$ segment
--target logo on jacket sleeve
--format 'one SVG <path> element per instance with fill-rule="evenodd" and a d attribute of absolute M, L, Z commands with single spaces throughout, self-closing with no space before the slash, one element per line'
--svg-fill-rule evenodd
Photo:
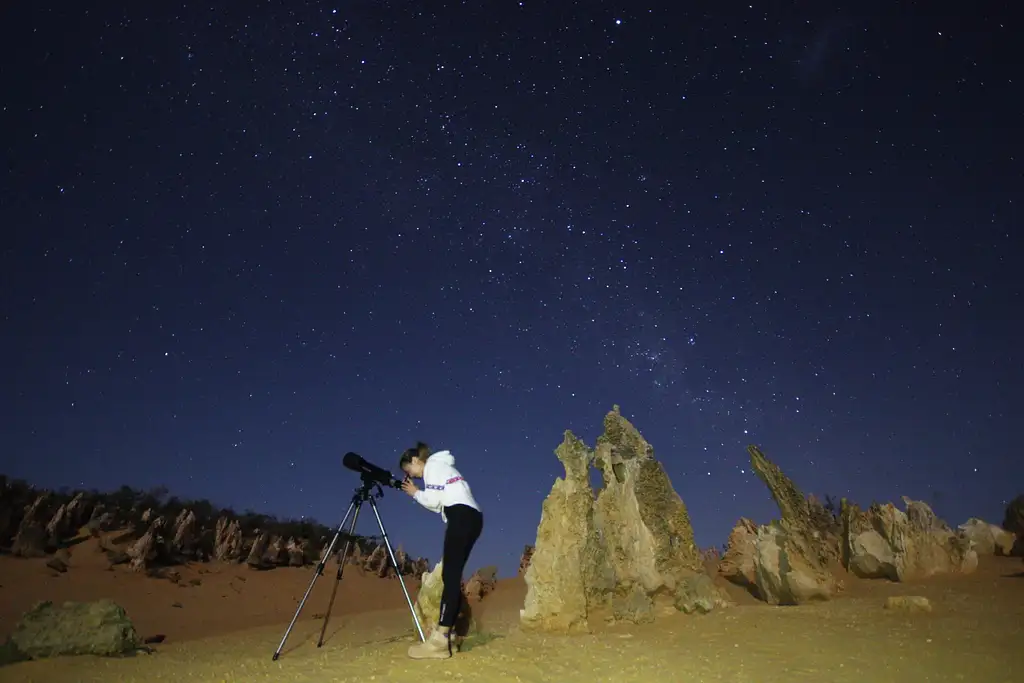
<path fill-rule="evenodd" d="M 445 485 L 449 485 L 463 480 L 463 476 L 458 476 L 448 479 L 445 483 Z"/>

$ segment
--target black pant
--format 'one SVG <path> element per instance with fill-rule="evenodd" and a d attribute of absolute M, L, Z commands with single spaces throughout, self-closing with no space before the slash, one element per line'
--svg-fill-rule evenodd
<path fill-rule="evenodd" d="M 460 610 L 462 596 L 461 585 L 464 569 L 472 548 L 482 532 L 483 516 L 478 510 L 466 505 L 460 504 L 444 508 L 447 525 L 444 540 L 442 574 L 443 587 L 440 612 L 439 626 L 450 628 L 454 626 Z"/>

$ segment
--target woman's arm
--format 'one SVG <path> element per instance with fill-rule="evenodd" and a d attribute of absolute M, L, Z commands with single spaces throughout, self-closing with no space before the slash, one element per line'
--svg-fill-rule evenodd
<path fill-rule="evenodd" d="M 442 507 L 441 494 L 445 487 L 445 481 L 439 478 L 439 474 L 436 467 L 430 467 L 429 463 L 424 467 L 423 476 L 424 490 L 416 492 L 413 497 L 415 501 L 429 510 L 436 512 L 441 512 Z"/>

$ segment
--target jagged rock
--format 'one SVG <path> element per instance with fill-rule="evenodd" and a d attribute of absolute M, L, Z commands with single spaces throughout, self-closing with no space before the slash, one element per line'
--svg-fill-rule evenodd
<path fill-rule="evenodd" d="M 952 532 L 944 523 L 937 519 L 927 504 L 903 498 L 908 512 L 903 512 L 890 503 L 871 506 L 866 512 L 844 500 L 842 504 L 843 544 L 843 563 L 851 573 L 862 578 L 885 578 L 895 581 L 909 581 L 943 573 L 971 573 L 977 568 L 978 557 L 967 538 Z"/>
<path fill-rule="evenodd" d="M 150 562 L 157 556 L 159 549 L 159 535 L 165 520 L 161 517 L 157 517 L 150 525 L 145 534 L 127 548 L 126 553 L 130 561 L 130 570 L 138 572 L 143 572 L 147 570 Z"/>
<path fill-rule="evenodd" d="M 64 539 L 72 537 L 78 533 L 87 504 L 84 493 L 79 492 L 68 502 L 60 505 L 45 527 L 50 545 L 55 546 L 60 544 Z"/>
<path fill-rule="evenodd" d="M 260 566 L 266 568 L 288 565 L 301 566 L 320 560 L 310 552 L 318 542 L 324 543 L 329 529 L 309 520 L 278 520 L 252 513 L 236 518 L 226 510 L 219 512 L 207 501 L 196 501 L 185 506 L 173 496 L 162 503 L 165 494 L 136 492 L 125 486 L 109 494 L 78 492 L 70 494 L 39 491 L 21 481 L 10 481 L 0 474 L 0 546 L 10 547 L 14 555 L 42 557 L 85 534 L 95 537 L 113 565 L 133 561 L 133 570 L 144 571 L 153 561 L 165 566 L 182 562 L 215 560 L 229 562 L 247 560 L 261 532 L 269 534 L 270 539 Z M 402 574 L 417 573 L 429 566 L 425 558 L 413 559 L 396 552 Z M 364 556 L 375 547 L 369 537 L 355 537 L 356 556 Z M 384 561 L 377 566 L 382 575 L 394 576 L 394 568 Z M 259 527 L 255 534 L 248 530 Z M 378 560 L 383 550 L 374 557 Z"/>
<path fill-rule="evenodd" d="M 233 561 L 240 558 L 242 549 L 242 537 L 241 528 L 238 520 L 230 520 L 225 517 L 220 517 L 216 523 L 215 534 L 214 559 L 221 561 Z"/>
<path fill-rule="evenodd" d="M 554 451 L 566 470 L 566 477 L 557 479 L 543 504 L 536 542 L 525 578 L 527 593 L 524 606 L 520 613 L 522 626 L 527 629 L 578 632 L 588 631 L 588 593 L 593 590 L 585 578 L 595 572 L 590 568 L 607 565 L 594 521 L 593 496 L 588 470 L 593 456 L 587 447 L 570 432 L 566 430 L 562 444 Z"/>
<path fill-rule="evenodd" d="M 377 576 L 382 578 L 387 574 L 389 562 L 386 549 L 383 544 L 377 546 L 366 559 L 363 566 L 364 570 Z"/>
<path fill-rule="evenodd" d="M 534 550 L 534 546 L 530 545 L 526 545 L 521 555 L 518 572 L 517 576 L 525 576 L 527 570 L 529 566 Z"/>
<path fill-rule="evenodd" d="M 34 557 L 42 557 L 46 555 L 47 534 L 46 529 L 46 511 L 50 496 L 47 492 L 35 497 L 34 502 L 27 508 L 20 523 L 12 544 L 11 553 L 16 556 L 29 558 Z"/>
<path fill-rule="evenodd" d="M 302 542 L 298 541 L 294 538 L 289 538 L 285 547 L 285 551 L 287 554 L 289 566 L 300 567 L 306 565 L 306 552 L 307 546 L 306 542 Z"/>
<path fill-rule="evenodd" d="M 262 566 L 269 567 L 277 566 L 286 563 L 287 559 L 285 551 L 285 541 L 280 535 L 272 535 L 261 561 Z"/>
<path fill-rule="evenodd" d="M 196 538 L 196 517 L 192 511 L 185 509 L 180 512 L 176 518 L 174 523 L 173 538 L 172 542 L 175 555 L 181 557 L 189 557 L 193 555 Z"/>
<path fill-rule="evenodd" d="M 362 571 L 367 560 L 367 558 L 359 544 L 354 541 L 351 542 L 353 546 L 349 553 L 347 560 L 347 563 L 357 567 Z M 340 543 L 341 548 L 337 550 L 339 553 L 344 551 L 344 543 Z"/>
<path fill-rule="evenodd" d="M 497 573 L 497 567 L 493 566 L 488 566 L 478 570 L 465 582 L 464 591 L 466 596 L 476 600 L 480 600 L 488 594 L 493 591 L 496 585 Z"/>
<path fill-rule="evenodd" d="M 603 486 L 595 503 L 595 523 L 606 551 L 603 555 L 613 571 L 609 572 L 602 566 L 588 577 L 588 585 L 592 590 L 590 604 L 596 606 L 610 599 L 615 618 L 637 622 L 652 619 L 653 597 L 661 594 L 670 599 L 683 578 L 702 571 L 703 563 L 685 505 L 674 489 L 661 465 L 653 456 L 653 449 L 616 407 L 604 419 L 604 432 L 598 441 L 593 461 L 603 475 Z"/>
<path fill-rule="evenodd" d="M 250 567 L 257 568 L 264 568 L 263 558 L 267 551 L 270 541 L 270 534 L 258 531 L 247 557 L 246 562 Z"/>
<path fill-rule="evenodd" d="M 89 518 L 85 525 L 90 534 L 94 536 L 99 536 L 102 532 L 111 530 L 115 523 L 115 518 L 113 513 L 107 510 L 105 506 L 101 503 L 97 503 L 93 508 Z"/>
<path fill-rule="evenodd" d="M 1011 555 L 1016 538 L 1013 534 L 997 525 L 988 523 L 978 518 L 972 518 L 957 528 L 963 536 L 972 543 L 972 549 L 980 556 L 996 555 L 1007 556 Z"/>
<path fill-rule="evenodd" d="M 781 514 L 781 520 L 785 522 L 790 533 L 802 533 L 808 536 L 806 546 L 816 557 L 806 558 L 815 566 L 827 567 L 829 563 L 838 561 L 840 557 L 841 523 L 814 497 L 805 497 L 796 484 L 785 475 L 777 465 L 769 460 L 760 449 L 755 446 L 748 447 L 752 469 L 766 485 Z"/>
<path fill-rule="evenodd" d="M 758 595 L 769 604 L 780 605 L 795 605 L 818 600 L 828 600 L 840 590 L 841 586 L 827 568 L 817 561 L 815 549 L 808 546 L 812 541 L 803 528 L 791 529 L 792 522 L 782 521 L 758 528 L 755 545 L 755 577 Z"/>
<path fill-rule="evenodd" d="M 536 545 L 529 557 L 525 577 L 529 592 L 520 618 L 523 628 L 564 632 L 588 631 L 591 616 L 603 611 L 615 619 L 638 623 L 652 620 L 659 612 L 685 609 L 695 611 L 729 603 L 715 585 L 702 579 L 703 557 L 694 540 L 688 512 L 650 446 L 616 406 L 604 418 L 604 430 L 593 453 L 569 431 L 556 452 L 566 469 L 566 478 L 557 480 L 543 507 Z M 589 466 L 593 462 L 603 475 L 603 485 L 595 501 L 589 482 Z"/>
<path fill-rule="evenodd" d="M 741 518 L 734 527 L 728 539 L 727 549 L 718 566 L 719 573 L 730 582 L 756 593 L 756 545 L 758 529 L 756 524 L 751 519 Z"/>
<path fill-rule="evenodd" d="M 840 559 L 840 524 L 815 497 L 805 497 L 798 487 L 757 447 L 752 445 L 748 447 L 752 469 L 766 485 L 781 514 L 779 522 L 757 528 L 753 554 L 755 594 L 771 604 L 789 605 L 830 598 L 843 588 L 829 569 Z M 749 559 L 741 554 L 749 550 L 738 547 L 730 563 L 735 566 L 731 580 L 743 583 L 745 576 L 735 571 L 749 570 Z M 750 530 L 749 525 L 738 532 L 737 543 L 748 543 Z"/>
<path fill-rule="evenodd" d="M 110 600 L 102 600 L 94 602 L 68 602 L 59 607 L 48 601 L 40 603 L 24 614 L 12 633 L 10 640 L 20 653 L 31 659 L 76 655 L 114 656 L 131 652 L 138 648 L 141 642 L 131 622 L 122 608 Z"/>

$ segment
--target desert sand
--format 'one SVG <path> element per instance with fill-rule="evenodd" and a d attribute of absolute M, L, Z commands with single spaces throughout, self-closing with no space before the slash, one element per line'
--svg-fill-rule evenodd
<path fill-rule="evenodd" d="M 974 683 L 1019 682 L 1024 674 L 1024 569 L 1019 558 L 985 557 L 971 576 L 949 575 L 903 584 L 844 576 L 844 592 L 831 602 L 772 608 L 724 581 L 719 582 L 737 605 L 702 616 L 678 614 L 644 625 L 597 626 L 590 635 L 556 636 L 521 632 L 517 621 L 527 590 L 522 578 L 500 579 L 495 591 L 473 606 L 479 629 L 451 661 L 409 661 L 405 650 L 413 641 L 412 621 L 397 580 L 365 576 L 347 567 L 323 648 L 315 647 L 336 569 L 332 564 L 318 582 L 278 662 L 271 658 L 312 575 L 312 568 L 253 570 L 244 565 L 194 564 L 180 568 L 177 583 L 110 566 L 92 540 L 75 547 L 69 571 L 60 575 L 46 568 L 45 561 L 0 556 L 0 637 L 6 637 L 22 613 L 37 601 L 113 599 L 124 607 L 142 637 L 165 636 L 149 653 L 118 659 L 79 657 L 20 663 L 0 669 L 0 681 L 39 682 L 143 681 L 246 682 L 409 681 L 636 682 L 653 680 L 745 683 L 970 681 Z M 934 609 L 928 614 L 882 609 L 886 598 L 897 594 L 926 596 Z M 414 596 L 418 582 L 406 581 Z"/>

